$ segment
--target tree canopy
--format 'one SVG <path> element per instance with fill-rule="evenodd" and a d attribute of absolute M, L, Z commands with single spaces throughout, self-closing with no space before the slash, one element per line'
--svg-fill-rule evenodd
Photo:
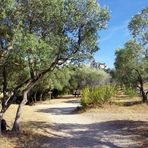
<path fill-rule="evenodd" d="M 134 16 L 130 22 L 128 26 L 128 27 L 132 34 L 134 38 L 135 38 L 144 45 L 148 44 L 148 7 L 145 7 L 142 11 Z"/>
<path fill-rule="evenodd" d="M 0 10 L 1 14 L 0 19 L 0 62 L 1 74 L 0 74 L 2 78 L 0 82 L 2 87 L 1 88 L 4 96 L 2 100 L 2 109 L 1 111 L 3 114 L 14 100 L 16 94 L 20 93 L 23 94 L 23 99 L 18 109 L 17 114 L 20 114 L 21 106 L 26 103 L 28 94 L 37 84 L 38 82 L 41 83 L 40 79 L 44 79 L 47 73 L 50 74 L 57 69 L 61 69 L 68 63 L 74 64 L 78 62 L 82 62 L 87 59 L 92 57 L 94 52 L 98 51 L 98 31 L 105 28 L 107 23 L 109 19 L 109 13 L 107 8 L 101 8 L 97 0 L 88 1 L 84 0 L 79 1 L 75 0 L 23 0 L 25 1 L 19 0 L 20 1 L 12 0 L 4 0 L 0 2 Z M 14 125 L 14 130 L 19 130 L 19 115 L 16 116 L 16 121 Z M 7 93 L 10 89 L 13 93 L 12 96 L 8 98 Z M 54 79 L 51 81 L 55 81 Z"/>
<path fill-rule="evenodd" d="M 146 95 L 144 91 L 144 85 L 143 87 L 144 82 L 148 81 L 148 73 L 147 75 L 148 69 L 148 47 L 147 49 L 148 33 L 148 9 L 147 7 L 140 12 L 140 13 L 135 15 L 130 22 L 128 26 L 133 36 L 133 39 L 127 42 L 124 46 L 124 48 L 122 48 L 116 51 L 115 67 L 116 69 L 116 77 L 118 81 L 126 85 L 129 85 L 133 87 L 139 87 L 140 90 L 143 97 L 143 102 L 145 102 L 147 100 Z"/>

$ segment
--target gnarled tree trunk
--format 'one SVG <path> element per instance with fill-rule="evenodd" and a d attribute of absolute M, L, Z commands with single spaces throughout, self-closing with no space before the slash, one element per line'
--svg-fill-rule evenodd
<path fill-rule="evenodd" d="M 3 84 L 2 82 L 3 86 L 3 97 L 1 101 L 2 108 L 0 114 L 0 136 L 2 133 L 1 124 L 3 117 L 4 112 L 6 111 L 7 97 L 7 75 L 6 64 L 5 66 L 6 62 L 3 66 L 3 70 L 2 74 L 3 78 Z"/>
<path fill-rule="evenodd" d="M 144 88 L 143 83 L 144 85 L 143 79 L 140 73 L 136 68 L 135 70 L 138 74 L 138 80 L 140 84 L 140 88 L 139 86 L 142 97 L 142 99 L 143 103 L 147 102 L 147 96 L 145 92 L 144 93 Z"/>
<path fill-rule="evenodd" d="M 16 132 L 20 132 L 20 121 L 23 109 L 23 106 L 27 103 L 28 99 L 28 94 L 30 90 L 34 87 L 38 79 L 31 81 L 26 87 L 26 89 L 24 89 L 23 94 L 23 99 L 19 105 L 17 110 L 15 120 L 13 126 L 12 131 Z"/>
<path fill-rule="evenodd" d="M 147 96 L 145 92 L 144 93 L 144 88 L 142 86 L 140 89 L 142 97 L 143 104 L 144 103 L 148 102 L 147 101 Z"/>
<path fill-rule="evenodd" d="M 0 136 L 2 134 L 1 123 L 1 122 L 3 118 L 3 113 L 0 113 Z"/>
<path fill-rule="evenodd" d="M 13 127 L 12 131 L 19 132 L 20 132 L 20 121 L 22 112 L 22 108 L 27 102 L 27 97 L 29 90 L 25 90 L 27 91 L 24 91 L 23 98 L 22 102 L 19 104 L 16 115 Z"/>
<path fill-rule="evenodd" d="M 24 89 L 23 98 L 22 102 L 19 104 L 16 115 L 14 123 L 12 130 L 16 132 L 20 132 L 20 123 L 21 115 L 23 110 L 22 108 L 27 102 L 28 101 L 27 96 L 29 92 L 36 84 L 42 77 L 49 72 L 53 71 L 55 69 L 56 65 L 56 64 L 58 61 L 59 55 L 57 55 L 57 56 L 51 65 L 46 69 L 40 73 L 33 79 L 30 81 L 30 79 L 26 81 L 25 82 L 25 83 L 21 84 L 19 87 L 19 88 L 25 85 L 26 84 L 26 89 Z"/>

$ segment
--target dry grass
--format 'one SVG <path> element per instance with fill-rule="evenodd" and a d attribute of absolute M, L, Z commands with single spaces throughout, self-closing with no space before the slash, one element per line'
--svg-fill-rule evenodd
<path fill-rule="evenodd" d="M 4 133 L 3 136 L 0 137 L 0 148 L 46 148 L 49 140 L 52 136 L 54 136 L 50 131 L 50 130 L 52 126 L 48 117 L 47 114 L 46 114 L 42 112 L 37 112 L 37 110 L 41 108 L 42 109 L 47 107 L 45 106 L 49 104 L 53 104 L 57 102 L 57 99 L 55 99 L 50 102 L 48 101 L 40 102 L 33 106 L 24 106 L 24 107 L 21 120 L 21 128 L 22 130 L 20 134 L 15 134 L 9 131 L 12 128 L 16 113 L 18 105 L 11 105 L 7 111 L 4 115 L 4 119 L 6 120 L 9 127 L 8 128 L 8 132 Z M 66 99 L 64 98 L 60 99 L 58 99 L 58 103 L 62 102 Z"/>
<path fill-rule="evenodd" d="M 30 131 L 25 131 L 27 132 L 22 132 L 19 134 L 15 134 L 11 132 L 6 132 L 8 133 L 2 134 L 4 135 L 0 137 L 1 148 L 46 148 L 46 143 L 44 146 L 44 142 L 46 139 L 47 141 L 49 137 L 47 136 L 45 136 L 39 133 L 35 133 Z"/>
<path fill-rule="evenodd" d="M 148 89 L 148 82 L 144 84 L 144 88 L 147 89 Z"/>
<path fill-rule="evenodd" d="M 113 99 L 112 97 L 112 102 L 115 104 L 123 106 L 130 106 L 135 105 L 142 104 L 142 98 L 138 96 L 132 97 L 130 97 L 126 95 L 119 95 L 115 96 Z"/>
<path fill-rule="evenodd" d="M 134 97 L 130 97 L 126 95 L 120 94 L 113 98 L 112 99 L 111 103 L 107 103 L 102 105 L 103 106 L 95 106 L 92 108 L 86 108 L 84 109 L 80 107 L 77 108 L 75 112 L 78 113 L 89 112 L 93 112 L 106 113 L 115 114 L 118 119 L 126 118 L 127 117 L 129 119 L 135 119 L 136 121 L 136 118 L 139 119 L 141 118 L 141 120 L 146 121 L 148 121 L 148 119 L 146 115 L 148 114 L 148 104 L 146 104 L 142 103 L 142 101 L 141 97 L 136 96 Z"/>
<path fill-rule="evenodd" d="M 0 138 L 0 148 L 46 148 L 50 138 L 55 135 L 51 134 L 50 130 L 52 126 L 49 119 L 47 114 L 42 112 L 37 112 L 38 108 L 43 109 L 48 107 L 46 105 L 50 102 L 44 102 L 43 105 L 28 106 L 24 106 L 24 111 L 22 117 L 21 123 L 22 127 L 22 131 L 19 135 L 13 134 L 15 133 L 8 132 L 4 134 Z M 119 116 L 128 116 L 132 115 L 137 119 L 141 118 L 142 121 L 148 121 L 148 118 L 143 115 L 148 114 L 148 105 L 144 104 L 138 104 L 130 106 L 120 106 L 113 104 L 111 105 L 107 104 L 103 106 L 104 107 L 88 110 L 91 112 L 103 112 L 119 114 Z M 4 118 L 5 118 L 7 122 L 11 129 L 14 120 L 16 111 L 17 109 L 17 105 L 12 105 L 5 114 Z M 122 100 L 127 101 L 127 100 L 132 102 L 134 100 L 138 101 L 140 99 L 138 98 L 131 99 L 129 98 L 123 97 L 122 99 L 122 97 L 118 99 L 119 103 Z M 64 102 L 64 101 L 68 99 L 64 98 L 63 98 L 59 100 L 58 99 L 58 103 Z M 52 104 L 56 103 L 57 101 L 56 99 L 51 101 Z M 128 118 L 130 119 L 131 118 L 132 120 L 132 116 Z"/>
<path fill-rule="evenodd" d="M 119 114 L 121 115 L 119 116 L 123 115 L 132 114 L 130 115 L 138 116 L 138 114 L 143 115 L 141 114 L 146 115 L 148 114 L 148 105 L 146 104 L 140 104 L 129 106 L 121 106 L 114 104 L 111 105 L 107 104 L 102 105 L 104 106 L 97 108 L 93 108 L 86 111 L 91 112 L 105 112 Z M 148 118 L 143 118 L 141 115 L 141 119 L 145 120 L 143 121 L 148 121 Z"/>
<path fill-rule="evenodd" d="M 21 124 L 22 130 L 20 134 L 15 134 L 9 131 L 3 134 L 4 135 L 0 137 L 1 148 L 43 148 L 41 147 L 45 148 L 47 147 L 46 144 L 51 135 L 46 132 L 46 133 L 44 132 L 45 128 L 48 128 L 48 125 L 50 128 L 49 120 L 45 114 L 36 112 L 36 106 L 24 106 L 24 110 L 21 121 L 23 121 Z M 12 128 L 13 123 L 15 116 L 16 111 L 17 109 L 17 105 L 12 105 L 7 111 L 4 116 L 10 129 Z M 43 127 L 42 126 L 42 122 L 44 125 L 45 121 L 47 123 L 47 127 Z"/>

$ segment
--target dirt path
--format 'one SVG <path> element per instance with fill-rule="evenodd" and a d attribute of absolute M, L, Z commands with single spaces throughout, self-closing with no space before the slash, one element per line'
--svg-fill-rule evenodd
<path fill-rule="evenodd" d="M 46 128 L 46 132 L 52 135 L 44 145 L 43 147 L 54 148 L 80 148 L 78 147 L 87 148 L 141 148 L 148 147 L 148 113 L 146 116 L 142 113 L 136 113 L 122 112 L 122 108 L 118 110 L 120 111 L 112 112 L 102 110 L 95 112 L 90 112 L 79 114 L 72 114 L 73 110 L 79 105 L 79 101 L 75 99 L 68 99 L 58 100 L 52 100 L 50 105 L 36 105 L 37 112 L 41 112 L 46 114 L 49 118 L 51 124 L 50 128 Z"/>

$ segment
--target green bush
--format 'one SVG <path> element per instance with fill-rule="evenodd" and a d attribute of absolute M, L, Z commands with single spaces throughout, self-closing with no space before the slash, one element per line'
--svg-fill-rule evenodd
<path fill-rule="evenodd" d="M 82 90 L 82 93 L 81 104 L 84 108 L 86 107 L 90 107 L 98 105 L 100 105 L 104 104 L 104 103 L 109 101 L 112 96 L 115 95 L 115 90 L 116 90 L 115 86 L 111 85 L 105 85 L 95 88 L 93 88 L 87 87 Z"/>
<path fill-rule="evenodd" d="M 84 107 L 88 106 L 86 105 L 89 104 L 90 100 L 90 89 L 91 88 L 87 87 L 82 90 L 82 94 L 81 105 Z"/>
<path fill-rule="evenodd" d="M 123 90 L 125 95 L 131 96 L 132 97 L 137 95 L 135 94 L 137 94 L 135 89 L 130 87 L 125 87 Z"/>

